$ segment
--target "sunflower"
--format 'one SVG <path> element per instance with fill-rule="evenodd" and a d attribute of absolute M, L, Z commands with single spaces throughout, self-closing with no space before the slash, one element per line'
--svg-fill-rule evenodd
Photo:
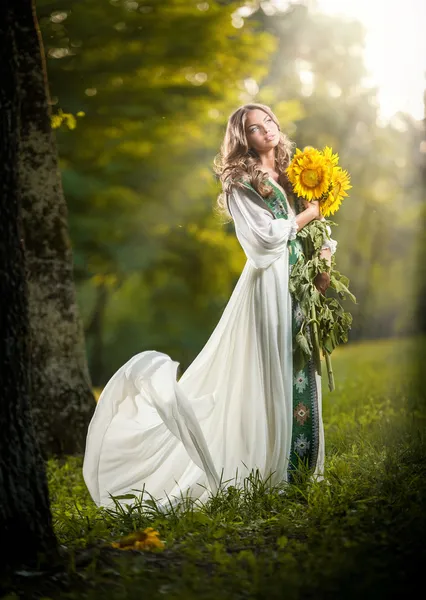
<path fill-rule="evenodd" d="M 294 185 L 296 181 L 295 177 L 296 173 L 295 170 L 300 158 L 304 155 L 303 151 L 297 148 L 295 153 L 286 171 L 287 174 L 290 182 Z"/>
<path fill-rule="evenodd" d="M 297 195 L 310 201 L 319 199 L 327 194 L 331 183 L 331 173 L 329 165 L 329 160 L 325 158 L 321 152 L 314 148 L 310 147 L 302 151 L 297 149 L 295 154 L 286 172 L 290 181 L 293 185 L 293 190 Z"/>
<path fill-rule="evenodd" d="M 338 165 L 339 158 L 337 153 L 333 154 L 332 148 L 327 146 L 326 145 L 323 149 L 322 153 L 329 166 L 331 170 Z"/>
<path fill-rule="evenodd" d="M 318 155 L 318 150 L 310 146 L 306 146 L 303 151 L 297 148 L 295 153 L 289 166 L 287 170 L 287 174 L 291 183 L 295 185 L 297 179 L 297 175 L 300 171 L 301 166 L 303 163 L 304 158 L 313 154 Z"/>
<path fill-rule="evenodd" d="M 353 187 L 350 184 L 350 177 L 347 171 L 340 168 L 342 167 L 335 166 L 332 173 L 331 180 L 332 187 L 331 192 L 326 200 L 323 201 L 320 206 L 322 215 L 325 217 L 335 213 L 339 208 L 344 197 L 349 195 L 345 192 Z"/>

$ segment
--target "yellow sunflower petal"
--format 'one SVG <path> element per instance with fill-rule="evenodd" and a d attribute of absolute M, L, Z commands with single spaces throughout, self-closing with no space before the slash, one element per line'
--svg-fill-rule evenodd
<path fill-rule="evenodd" d="M 310 201 L 314 199 L 318 199 L 325 194 L 328 190 L 330 182 L 331 173 L 327 162 L 319 151 L 309 147 L 306 151 L 296 153 L 288 170 L 288 174 L 294 190 L 296 194 Z"/>
<path fill-rule="evenodd" d="M 332 148 L 327 146 L 325 146 L 322 152 L 326 160 L 330 161 L 330 162 L 333 166 L 337 166 L 338 164 L 339 158 L 337 153 L 333 154 Z"/>
<path fill-rule="evenodd" d="M 339 208 L 344 197 L 348 196 L 347 191 L 353 187 L 350 184 L 350 177 L 347 171 L 342 170 L 340 167 L 334 167 L 331 181 L 332 185 L 332 189 L 328 198 L 321 206 L 321 212 L 325 217 L 336 213 Z"/>
<path fill-rule="evenodd" d="M 344 197 L 348 195 L 346 191 L 352 187 L 349 182 L 349 174 L 338 166 L 339 155 L 333 152 L 331 147 L 327 146 L 321 151 L 311 146 L 307 146 L 302 150 L 297 148 L 293 157 L 286 171 L 295 193 L 299 196 L 308 200 L 320 200 L 321 213 L 326 216 L 337 211 Z"/>

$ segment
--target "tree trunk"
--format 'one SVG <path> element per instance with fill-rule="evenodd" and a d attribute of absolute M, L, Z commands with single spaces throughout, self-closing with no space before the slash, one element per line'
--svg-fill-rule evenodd
<path fill-rule="evenodd" d="M 57 149 L 50 123 L 50 108 L 42 43 L 32 0 L 15 0 L 14 7 L 16 18 L 16 47 L 19 65 L 19 89 L 21 105 L 19 183 L 22 202 L 22 213 L 29 293 L 29 310 L 31 341 L 32 376 L 32 408 L 37 437 L 44 456 L 83 452 L 88 423 L 95 406 L 86 359 L 82 326 L 76 301 L 73 277 L 72 253 L 67 226 L 67 212 L 57 160 Z"/>
<path fill-rule="evenodd" d="M 4 557 L 0 565 L 0 570 L 4 571 L 7 567 L 23 564 L 34 564 L 40 554 L 49 553 L 56 545 L 52 527 L 45 470 L 35 438 L 30 409 L 30 364 L 28 298 L 25 276 L 25 258 L 21 243 L 18 160 L 19 144 L 19 101 L 17 75 L 17 59 L 14 35 L 14 15 L 11 7 L 13 0 L 4 0 L 0 4 L 0 70 L 1 76 L 0 97 L 0 295 L 2 302 L 0 317 L 0 535 Z"/>

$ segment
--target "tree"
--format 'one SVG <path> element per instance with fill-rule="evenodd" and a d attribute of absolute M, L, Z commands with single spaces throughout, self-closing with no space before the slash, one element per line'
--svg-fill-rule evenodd
<path fill-rule="evenodd" d="M 417 125 L 409 115 L 397 114 L 387 126 L 379 121 L 376 88 L 366 86 L 363 80 L 367 74 L 363 59 L 364 29 L 360 22 L 309 10 L 307 3 L 290 3 L 287 10 L 263 17 L 266 29 L 274 31 L 279 40 L 279 48 L 267 78 L 259 86 L 259 100 L 271 104 L 287 132 L 296 141 L 299 148 L 310 145 L 320 148 L 327 144 L 340 154 L 341 165 L 349 170 L 353 187 L 341 210 L 331 219 L 339 225 L 332 233 L 340 244 L 336 258 L 338 269 L 348 275 L 358 303 L 346 305 L 354 318 L 350 339 L 372 338 L 409 333 L 413 330 L 413 279 L 415 275 L 413 256 L 415 250 L 420 209 L 419 195 L 420 191 L 416 163 L 407 148 L 415 143 L 417 156 L 418 140 Z"/>
<path fill-rule="evenodd" d="M 43 52 L 34 6 L 29 0 L 20 0 L 16 5 L 18 19 L 15 35 L 15 41 L 19 73 L 20 119 L 19 185 L 21 199 L 28 282 L 31 350 L 32 411 L 38 439 L 44 455 L 82 452 L 88 424 L 95 405 L 86 360 L 82 329 L 75 297 L 71 246 L 68 233 L 67 212 L 57 161 L 57 150 L 51 126 L 49 102 Z"/>
<path fill-rule="evenodd" d="M 29 338 L 29 314 L 24 252 L 21 244 L 19 155 L 20 149 L 20 100 L 19 95 L 16 32 L 18 26 L 15 9 L 19 8 L 20 14 L 31 12 L 31 1 L 4 0 L 0 5 L 1 86 L 0 92 L 0 295 L 2 302 L 0 317 L 0 426 L 0 533 L 7 560 L 3 559 L 0 569 L 4 570 L 7 565 L 33 564 L 41 552 L 45 554 L 55 548 L 56 543 L 52 528 L 45 471 L 36 440 L 30 412 L 31 380 L 31 362 Z"/>
<path fill-rule="evenodd" d="M 338 215 L 334 234 L 339 243 L 338 268 L 348 275 L 359 303 L 346 305 L 355 317 L 350 339 L 407 333 L 411 328 L 406 289 L 393 283 L 406 275 L 411 256 L 415 216 L 407 222 L 416 193 L 411 183 L 414 166 L 404 153 L 412 131 L 377 125 L 376 90 L 364 87 L 363 28 L 358 22 L 311 12 L 299 2 L 288 4 L 288 10 L 271 14 L 271 2 L 158 0 L 137 3 L 119 0 L 72 3 L 67 0 L 38 0 L 37 7 L 45 43 L 54 113 L 86 113 L 70 131 L 65 123 L 56 131 L 65 191 L 70 212 L 69 225 L 73 242 L 77 292 L 84 321 L 92 379 L 101 387 L 117 367 L 137 352 L 154 347 L 170 354 L 185 366 L 193 359 L 215 325 L 245 261 L 231 228 L 219 227 L 210 214 L 218 189 L 210 166 L 222 139 L 227 116 L 241 103 L 253 100 L 270 104 L 281 124 L 298 146 L 331 144 L 352 175 L 353 190 Z"/>
<path fill-rule="evenodd" d="M 235 27 L 232 15 L 244 3 L 240 0 L 225 3 L 170 0 L 136 3 L 96 0 L 79 3 L 38 0 L 37 8 L 45 45 L 54 113 L 85 113 L 72 131 L 64 124 L 57 132 L 64 186 L 70 213 L 70 233 L 73 240 L 76 282 L 84 321 L 93 384 L 102 386 L 114 370 L 133 353 L 152 347 L 166 351 L 184 363 L 190 362 L 213 328 L 244 263 L 233 234 L 218 227 L 211 218 L 211 206 L 218 192 L 211 166 L 223 135 L 223 120 L 242 100 L 245 78 L 264 76 L 275 41 L 252 24 L 242 28 Z M 212 273 L 220 259 L 222 272 Z M 236 268 L 236 253 L 240 258 Z"/>

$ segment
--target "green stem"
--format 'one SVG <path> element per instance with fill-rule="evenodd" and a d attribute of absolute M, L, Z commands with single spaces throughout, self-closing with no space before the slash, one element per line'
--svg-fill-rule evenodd
<path fill-rule="evenodd" d="M 311 313 L 313 336 L 313 356 L 316 369 L 319 375 L 321 376 L 321 361 L 319 339 L 318 328 L 318 324 L 316 318 L 316 309 L 314 303 L 311 306 Z"/>
<path fill-rule="evenodd" d="M 317 372 L 321 377 L 321 359 L 319 337 L 318 324 L 315 305 L 312 303 L 310 311 L 313 335 L 313 354 L 314 362 Z M 323 354 L 325 357 L 328 379 L 329 390 L 333 392 L 335 388 L 334 375 L 332 367 L 331 358 L 330 354 L 323 349 Z M 305 256 L 306 258 L 308 255 L 308 244 L 306 239 L 303 243 Z"/>
<path fill-rule="evenodd" d="M 326 363 L 328 378 L 328 383 L 329 389 L 330 391 L 334 391 L 335 387 L 334 376 L 332 367 L 331 358 L 330 354 L 328 352 L 324 351 L 324 352 Z"/>

